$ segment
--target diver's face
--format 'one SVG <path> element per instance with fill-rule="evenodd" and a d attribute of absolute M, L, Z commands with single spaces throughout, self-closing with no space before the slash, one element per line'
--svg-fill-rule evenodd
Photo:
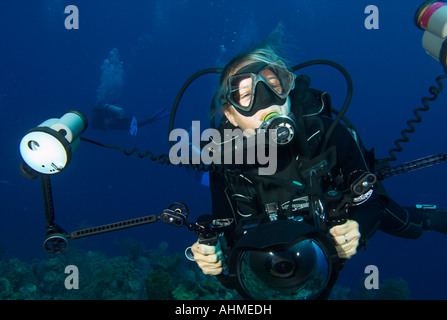
<path fill-rule="evenodd" d="M 281 85 L 281 81 L 268 65 L 244 63 L 239 66 L 233 73 L 230 78 L 234 80 L 228 81 L 228 87 L 231 81 L 231 88 L 226 87 L 232 91 L 232 98 L 229 105 L 225 110 L 224 113 L 227 118 L 234 126 L 242 129 L 247 137 L 255 134 L 257 128 L 261 126 L 264 116 L 272 112 L 276 112 L 281 115 L 286 115 L 290 113 L 290 99 L 286 96 L 282 100 L 276 95 L 282 95 L 284 91 Z M 267 86 L 263 83 L 257 82 L 255 84 L 253 76 L 247 76 L 247 72 L 254 72 L 260 75 Z M 293 81 L 293 77 L 288 79 Z M 276 93 L 272 94 L 273 90 Z"/>
<path fill-rule="evenodd" d="M 225 109 L 224 113 L 227 118 L 234 126 L 239 128 L 244 131 L 245 136 L 249 136 L 254 135 L 263 122 L 262 120 L 264 116 L 272 112 L 276 112 L 282 115 L 288 115 L 290 112 L 290 98 L 287 98 L 286 103 L 280 106 L 276 105 L 269 106 L 268 108 L 262 109 L 257 112 L 251 116 L 244 116 L 239 113 L 233 105 L 231 105 Z"/>

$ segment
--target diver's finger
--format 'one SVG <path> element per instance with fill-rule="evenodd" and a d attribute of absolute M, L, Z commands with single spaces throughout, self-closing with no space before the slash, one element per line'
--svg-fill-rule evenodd
<path fill-rule="evenodd" d="M 215 254 L 216 252 L 216 248 L 213 246 L 211 246 L 200 244 L 197 242 L 196 243 L 195 242 L 191 248 L 191 249 L 193 253 L 199 253 L 204 255 L 211 254 Z"/>
<path fill-rule="evenodd" d="M 349 232 L 345 234 L 345 235 L 348 240 L 348 242 L 352 242 L 354 241 L 358 242 L 361 236 L 361 235 L 358 229 L 354 229 Z"/>
<path fill-rule="evenodd" d="M 198 261 L 202 261 L 208 263 L 216 263 L 220 261 L 221 260 L 219 256 L 217 254 L 207 255 L 203 255 L 199 253 L 195 254 L 194 255 L 194 260 L 198 262 Z"/>
<path fill-rule="evenodd" d="M 215 268 L 222 267 L 222 262 L 221 260 L 211 261 L 210 262 L 203 260 L 197 260 L 198 265 L 202 268 L 206 267 L 210 267 Z"/>
<path fill-rule="evenodd" d="M 348 242 L 347 238 L 346 238 L 343 236 L 335 236 L 337 237 L 333 237 L 333 239 L 335 243 L 336 246 L 340 246 Z"/>
<path fill-rule="evenodd" d="M 216 274 L 221 273 L 223 269 L 222 266 L 222 261 L 219 261 L 215 263 L 209 263 L 202 261 L 198 260 L 197 263 L 200 269 L 206 274 Z"/>
<path fill-rule="evenodd" d="M 347 220 L 344 224 L 338 225 L 331 228 L 329 232 L 330 232 L 331 235 L 336 236 L 340 236 L 349 232 L 353 230 L 355 230 L 359 228 L 358 223 L 354 220 Z"/>
<path fill-rule="evenodd" d="M 351 245 L 347 246 L 336 246 L 336 248 L 339 258 L 342 258 L 349 259 L 357 253 L 357 246 Z"/>
<path fill-rule="evenodd" d="M 202 270 L 202 272 L 207 275 L 218 275 L 222 273 L 223 269 L 222 267 L 216 267 L 218 268 L 210 267 L 204 267 L 200 269 Z"/>

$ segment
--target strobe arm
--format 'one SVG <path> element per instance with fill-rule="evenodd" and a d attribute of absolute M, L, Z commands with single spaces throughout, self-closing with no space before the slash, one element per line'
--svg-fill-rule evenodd
<path fill-rule="evenodd" d="M 85 229 L 74 231 L 68 236 L 68 238 L 77 239 L 110 232 L 129 228 L 149 224 L 154 223 L 158 221 L 158 217 L 155 215 L 146 216 L 127 220 L 122 221 Z"/>
<path fill-rule="evenodd" d="M 131 219 L 94 227 L 73 231 L 68 237 L 72 239 L 77 239 L 125 229 L 150 224 L 161 221 L 174 226 L 180 227 L 186 224 L 186 219 L 189 212 L 187 206 L 180 202 L 175 202 L 166 209 L 163 212 L 160 216 L 154 215 L 150 215 Z"/>
<path fill-rule="evenodd" d="M 48 227 L 52 226 L 51 230 L 47 230 L 47 236 L 44 245 L 45 250 L 49 252 L 56 253 L 62 252 L 66 249 L 68 242 L 68 238 L 73 240 L 106 233 L 154 223 L 160 221 L 176 227 L 186 226 L 191 231 L 199 235 L 201 240 L 211 243 L 215 241 L 217 236 L 209 227 L 210 219 L 203 219 L 209 215 L 199 217 L 197 223 L 190 223 L 186 221 L 189 211 L 186 205 L 180 202 L 174 202 L 158 216 L 156 215 L 150 215 L 131 219 L 79 230 L 72 232 L 68 234 L 60 228 L 54 224 Z"/>

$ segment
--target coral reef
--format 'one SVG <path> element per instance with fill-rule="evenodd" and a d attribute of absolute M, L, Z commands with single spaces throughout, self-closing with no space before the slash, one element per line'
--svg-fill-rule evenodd
<path fill-rule="evenodd" d="M 0 261 L 0 299 L 62 299 L 66 300 L 75 299 L 146 299 L 144 283 L 138 271 L 138 267 L 135 263 L 124 256 L 109 258 L 98 252 L 84 252 L 72 249 L 58 255 L 52 255 L 43 260 L 35 260 L 30 263 L 26 263 L 14 258 L 7 260 Z M 66 289 L 64 282 L 68 275 L 65 271 L 67 265 L 75 265 L 79 271 L 79 289 Z"/>
<path fill-rule="evenodd" d="M 226 289 L 215 278 L 203 274 L 196 264 L 185 259 L 181 253 L 174 253 L 168 254 L 168 244 L 162 241 L 156 250 L 148 250 L 140 243 L 130 240 L 121 242 L 122 255 L 115 257 L 109 257 L 99 252 L 90 251 L 86 252 L 70 246 L 65 252 L 55 255 L 50 255 L 45 259 L 26 263 L 15 258 L 6 259 L 0 254 L 0 300 L 111 300 L 115 299 L 124 300 L 141 300 L 145 299 L 156 300 L 237 300 L 242 299 L 236 291 Z M 357 292 L 345 287 L 336 285 L 331 292 L 330 299 L 341 300 L 348 299 L 371 300 L 401 300 L 410 298 L 410 292 L 405 280 L 396 278 L 387 280 L 380 284 L 380 290 L 366 290 L 362 284 Z M 77 267 L 79 278 L 79 289 L 66 289 L 65 282 L 70 273 L 65 273 L 65 268 L 70 265 Z"/>
<path fill-rule="evenodd" d="M 364 286 L 365 277 L 361 277 L 358 286 L 358 290 L 354 290 L 351 288 L 335 285 L 331 292 L 329 299 L 332 300 L 410 300 L 410 290 L 407 281 L 401 278 L 390 278 L 380 283 L 378 289 L 366 289 L 365 284 Z"/>
<path fill-rule="evenodd" d="M 391 278 L 386 280 L 379 284 L 379 290 L 365 290 L 364 286 L 360 286 L 359 299 L 366 300 L 410 300 L 410 291 L 407 283 L 404 279 L 398 278 Z"/>
<path fill-rule="evenodd" d="M 122 256 L 108 257 L 101 253 L 90 251 L 86 252 L 70 247 L 65 252 L 55 255 L 50 255 L 45 259 L 26 263 L 15 258 L 7 259 L 0 259 L 0 300 L 110 300 L 114 299 L 125 300 L 136 300 L 151 299 L 158 300 L 175 299 L 179 300 L 198 299 L 241 299 L 236 293 L 228 292 L 213 278 L 202 274 L 196 264 L 186 260 L 181 253 L 167 254 L 168 244 L 163 241 L 156 250 L 146 250 L 142 244 L 131 240 L 121 242 Z M 79 289 L 66 289 L 65 284 L 66 278 L 70 275 L 64 271 L 69 264 L 77 267 L 79 276 Z"/>
<path fill-rule="evenodd" d="M 169 300 L 173 299 L 172 293 L 174 289 L 172 282 L 172 278 L 170 274 L 165 271 L 161 270 L 158 272 L 149 273 L 146 278 L 145 281 L 147 297 L 150 300 Z"/>

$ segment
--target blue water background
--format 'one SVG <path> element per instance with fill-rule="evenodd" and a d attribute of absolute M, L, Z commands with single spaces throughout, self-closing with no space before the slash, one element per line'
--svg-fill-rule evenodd
<path fill-rule="evenodd" d="M 68 109 L 77 109 L 89 116 L 96 100 L 96 90 L 100 84 L 100 66 L 113 48 L 118 48 L 125 72 L 123 91 L 117 103 L 126 109 L 127 115 L 143 119 L 164 107 L 171 108 L 178 90 L 190 75 L 203 68 L 220 67 L 234 55 L 261 41 L 282 21 L 286 32 L 284 42 L 292 65 L 316 58 L 330 59 L 342 64 L 350 73 L 354 82 L 354 95 L 347 115 L 357 127 L 366 145 L 375 148 L 378 157 L 385 157 L 416 107 L 421 106 L 421 97 L 426 95 L 436 76 L 442 73 L 442 67 L 425 53 L 421 45 L 422 31 L 414 26 L 413 15 L 421 0 L 363 1 L 350 0 L 276 1 L 263 0 L 249 1 L 116 1 L 105 0 L 35 1 L 0 1 L 0 109 L 2 121 L 0 132 L 0 248 L 6 252 L 4 258 L 18 258 L 26 261 L 47 256 L 42 246 L 45 227 L 40 181 L 23 178 L 18 169 L 21 160 L 17 143 L 27 131 L 49 118 L 58 117 Z M 190 221 L 205 213 L 210 213 L 211 203 L 208 188 L 202 185 L 195 174 L 182 168 L 163 165 L 82 142 L 69 165 L 62 173 L 51 178 L 57 223 L 67 231 L 161 212 L 174 201 L 183 201 L 190 207 Z M 347 263 L 339 278 L 340 285 L 356 289 L 367 265 L 377 265 L 382 280 L 399 276 L 408 282 L 412 299 L 447 299 L 447 270 L 446 235 L 426 232 L 419 240 L 403 240 L 378 232 L 367 247 Z M 99 250 L 111 256 L 119 255 L 121 241 L 132 238 L 149 248 L 156 248 L 161 241 L 169 242 L 169 251 L 180 252 L 198 238 L 185 228 L 179 229 L 159 223 L 76 241 L 76 245 L 85 250 Z M 446 186 L 447 168 L 445 164 L 386 180 L 388 192 L 401 204 L 432 203 L 447 207 Z M 398 158 L 400 163 L 427 155 L 446 152 L 447 91 L 444 92 L 429 112 L 423 114 L 423 120 Z M 156 154 L 168 152 L 168 124 L 167 120 L 138 130 L 137 137 L 125 132 L 104 132 L 89 128 L 82 136 L 106 143 L 149 150 Z M 192 120 L 201 120 L 202 130 L 208 125 L 207 112 L 218 77 L 210 74 L 195 82 L 183 97 L 177 116 L 176 127 L 189 128 Z M 335 107 L 339 108 L 344 101 L 346 86 L 342 77 L 330 67 L 315 67 L 302 71 L 312 77 L 312 86 L 330 93 Z M 372 3 L 380 9 L 379 30 L 366 30 L 364 8 Z M 77 5 L 80 13 L 79 30 L 66 30 L 64 8 L 70 4 Z"/>

